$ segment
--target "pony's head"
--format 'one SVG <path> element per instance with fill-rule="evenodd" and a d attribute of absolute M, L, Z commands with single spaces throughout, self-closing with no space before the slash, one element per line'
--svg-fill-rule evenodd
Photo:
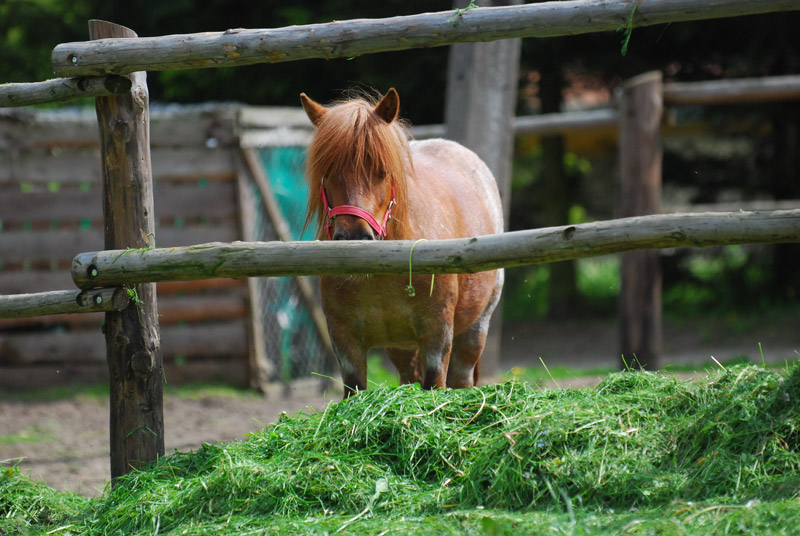
<path fill-rule="evenodd" d="M 318 238 L 365 240 L 381 238 L 399 239 L 403 237 L 403 223 L 405 219 L 406 175 L 411 169 L 406 130 L 398 119 L 399 96 L 394 88 L 377 101 L 362 97 L 345 100 L 326 107 L 301 94 L 302 107 L 317 130 L 307 150 L 307 176 L 310 188 L 307 225 L 316 217 Z"/>

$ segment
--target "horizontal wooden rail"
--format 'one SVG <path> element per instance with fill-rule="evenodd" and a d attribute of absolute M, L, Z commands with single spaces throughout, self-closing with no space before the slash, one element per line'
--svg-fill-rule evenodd
<path fill-rule="evenodd" d="M 55 314 L 118 311 L 124 310 L 129 304 L 131 300 L 127 292 L 120 288 L 98 288 L 90 291 L 73 290 L 53 291 L 29 294 L 9 295 L 0 295 L 0 318 L 24 318 Z"/>
<path fill-rule="evenodd" d="M 664 102 L 669 105 L 704 104 L 731 104 L 753 102 L 769 102 L 787 100 L 800 100 L 800 75 L 786 75 L 758 78 L 735 78 L 724 80 L 714 80 L 703 82 L 669 82 L 664 85 Z M 594 110 L 518 116 L 513 119 L 514 133 L 518 135 L 536 135 L 561 134 L 584 130 L 616 129 L 619 121 L 619 113 L 616 108 L 601 108 Z M 411 132 L 415 139 L 437 138 L 445 135 L 444 125 L 423 125 L 411 127 Z M 311 139 L 310 131 L 297 134 L 299 140 Z"/>
<path fill-rule="evenodd" d="M 116 75 L 108 75 L 106 76 L 88 76 L 73 78 L 59 78 L 40 82 L 26 83 L 12 83 L 0 84 L 0 107 L 12 107 L 34 105 L 70 100 L 77 98 L 120 95 L 126 93 L 130 90 L 132 82 L 128 77 Z"/>
<path fill-rule="evenodd" d="M 800 242 L 800 209 L 782 211 L 655 215 L 458 239 L 422 241 L 255 242 L 213 243 L 185 247 L 82 253 L 75 257 L 72 267 L 72 278 L 79 288 L 148 282 L 267 276 L 370 274 L 408 274 L 410 263 L 413 274 L 460 273 L 560 261 L 642 249 L 674 247 L 693 247 L 747 243 Z"/>
<path fill-rule="evenodd" d="M 429 13 L 380 19 L 364 19 L 271 29 L 237 29 L 225 31 L 128 39 L 122 38 L 60 44 L 54 48 L 51 58 L 55 72 L 60 76 L 71 76 L 235 66 L 259 63 L 271 63 L 314 58 L 346 58 L 371 53 L 520 37 L 547 37 L 615 30 L 630 23 L 636 27 L 675 22 L 749 15 L 800 9 L 797 0 L 728 0 L 722 1 L 668 0 L 571 0 L 521 5 Z"/>
<path fill-rule="evenodd" d="M 517 135 L 564 133 L 583 130 L 592 130 L 617 127 L 619 118 L 618 110 L 611 108 L 561 113 L 554 113 L 526 116 L 519 116 L 514 119 L 513 124 L 514 130 Z"/>
<path fill-rule="evenodd" d="M 764 102 L 800 99 L 800 75 L 785 75 L 759 78 L 748 78 L 679 83 L 664 83 L 663 88 L 664 101 L 668 105 L 678 105 L 701 104 L 707 105 L 756 102 Z M 537 135 L 560 134 L 582 130 L 617 129 L 620 113 L 614 108 L 602 108 L 593 110 L 518 116 L 513 119 L 514 132 L 518 135 Z M 412 127 L 412 134 L 417 139 L 440 137 L 445 135 L 445 125 L 425 125 Z"/>
<path fill-rule="evenodd" d="M 723 104 L 770 101 L 800 99 L 800 75 L 787 75 L 757 78 L 747 78 L 692 82 L 668 83 L 663 86 L 664 102 L 669 105 L 692 104 Z"/>
<path fill-rule="evenodd" d="M 595 130 L 605 128 L 617 128 L 618 114 L 617 109 L 609 108 L 583 111 L 518 116 L 514 118 L 512 126 L 516 135 L 538 135 L 557 134 L 585 130 Z M 411 133 L 415 139 L 423 139 L 441 137 L 446 135 L 445 126 L 441 124 L 415 126 L 411 127 Z"/>

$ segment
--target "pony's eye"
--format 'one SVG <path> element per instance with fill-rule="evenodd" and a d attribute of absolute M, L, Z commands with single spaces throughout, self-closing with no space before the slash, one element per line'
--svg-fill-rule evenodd
<path fill-rule="evenodd" d="M 383 170 L 379 170 L 377 174 L 377 175 L 379 179 L 383 179 L 386 178 L 387 174 L 387 172 Z"/>

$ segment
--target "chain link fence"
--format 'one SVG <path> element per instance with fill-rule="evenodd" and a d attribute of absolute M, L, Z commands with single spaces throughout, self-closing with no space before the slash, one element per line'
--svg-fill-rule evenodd
<path fill-rule="evenodd" d="M 304 295 L 297 278 L 287 277 L 257 278 L 266 355 L 273 372 L 269 380 L 287 384 L 294 380 L 311 376 L 315 373 L 326 376 L 335 374 L 335 368 L 319 327 L 315 324 L 310 310 L 309 297 Z M 293 240 L 312 239 L 313 229 L 304 229 L 307 197 L 307 186 L 303 177 L 305 147 L 262 147 L 258 149 L 259 162 Z M 275 223 L 265 209 L 261 191 L 251 182 L 254 214 L 254 240 L 267 241 L 280 239 Z M 313 292 L 318 293 L 318 285 L 312 284 Z M 327 385 L 325 378 L 320 377 L 321 385 Z"/>

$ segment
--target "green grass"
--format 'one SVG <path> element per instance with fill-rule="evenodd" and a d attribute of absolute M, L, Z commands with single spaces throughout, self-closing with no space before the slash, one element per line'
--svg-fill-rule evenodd
<path fill-rule="evenodd" d="M 577 368 L 565 366 L 550 366 L 545 362 L 547 369 L 543 366 L 523 367 L 515 367 L 500 374 L 500 378 L 505 381 L 512 380 L 530 383 L 536 385 L 541 385 L 551 382 L 590 377 L 597 378 L 616 373 L 620 369 L 612 367 Z M 786 366 L 785 364 L 771 363 L 765 363 L 763 354 L 758 354 L 754 357 L 741 355 L 714 363 L 710 361 L 703 364 L 688 363 L 672 364 L 666 364 L 660 372 L 667 374 L 686 373 L 712 373 L 721 366 L 724 368 L 748 365 L 760 365 L 767 368 L 778 369 Z M 394 385 L 398 385 L 396 379 Z M 756 351 L 760 351 L 757 346 Z"/>
<path fill-rule="evenodd" d="M 800 520 L 800 413 L 800 369 L 769 370 L 753 365 L 735 365 L 692 382 L 660 374 L 641 372 L 614 373 L 593 389 L 539 389 L 517 381 L 465 390 L 424 391 L 415 386 L 375 387 L 317 413 L 286 417 L 239 442 L 204 446 L 196 452 L 171 454 L 147 469 L 121 477 L 114 488 L 95 500 L 59 494 L 8 469 L 0 480 L 0 533 L 114 534 L 390 534 L 792 534 Z"/>
<path fill-rule="evenodd" d="M 35 426 L 23 429 L 14 434 L 0 435 L 0 445 L 5 445 L 23 443 L 37 443 L 51 441 L 55 438 L 53 433 L 51 431 Z"/>
<path fill-rule="evenodd" d="M 501 374 L 500 377 L 505 380 L 528 382 L 535 385 L 540 385 L 546 382 L 587 377 L 604 377 L 609 374 L 617 372 L 619 370 L 610 367 L 580 368 L 575 368 L 564 366 L 549 366 L 548 364 L 546 368 L 542 366 L 534 367 L 515 367 Z"/>
<path fill-rule="evenodd" d="M 76 385 L 69 387 L 59 387 L 20 391 L 16 392 L 2 393 L 0 398 L 13 400 L 23 402 L 45 402 L 62 400 L 75 397 L 78 394 L 83 397 L 93 399 L 99 399 L 108 398 L 109 394 L 109 388 L 107 383 L 94 383 L 96 384 Z"/>
<path fill-rule="evenodd" d="M 397 387 L 399 384 L 399 379 L 397 373 L 392 369 L 385 367 L 382 356 L 378 354 L 373 354 L 368 357 L 367 376 L 367 383 L 369 388 L 376 386 Z"/>

